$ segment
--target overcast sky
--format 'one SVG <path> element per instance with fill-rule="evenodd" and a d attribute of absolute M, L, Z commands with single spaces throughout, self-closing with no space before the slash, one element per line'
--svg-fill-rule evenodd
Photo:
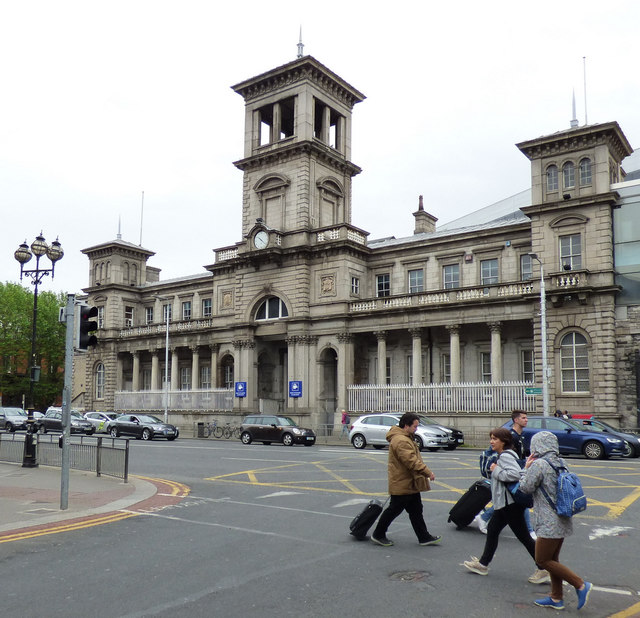
<path fill-rule="evenodd" d="M 575 88 L 578 120 L 585 123 L 583 56 L 587 58 L 587 110 L 589 124 L 617 120 L 634 148 L 640 146 L 640 82 L 638 78 L 640 5 L 637 1 L 486 1 L 373 3 L 368 1 L 270 2 L 162 1 L 24 0 L 4 3 L 0 11 L 0 231 L 0 281 L 19 281 L 19 266 L 12 254 L 25 237 L 29 245 L 41 229 L 48 242 L 58 236 L 65 252 L 53 282 L 46 280 L 41 289 L 79 293 L 88 283 L 88 260 L 79 250 L 116 238 L 120 218 L 123 240 L 140 244 L 142 191 L 145 195 L 141 245 L 157 253 L 148 263 L 162 269 L 161 279 L 199 273 L 214 260 L 213 249 L 240 241 L 242 173 L 231 164 L 243 156 L 244 102 L 229 86 L 295 59 L 300 25 L 306 51 L 368 97 L 354 108 L 352 161 L 364 170 L 353 181 L 353 224 L 370 232 L 371 237 L 411 235 L 420 193 L 426 209 L 444 223 L 529 187 L 529 163 L 513 144 L 570 127 L 572 93 Z"/>

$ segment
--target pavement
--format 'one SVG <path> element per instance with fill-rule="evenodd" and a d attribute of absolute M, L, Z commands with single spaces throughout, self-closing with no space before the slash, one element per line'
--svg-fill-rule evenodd
<path fill-rule="evenodd" d="M 154 496 L 158 490 L 158 486 L 146 480 L 130 476 L 127 482 L 111 477 L 72 469 L 69 473 L 68 496 L 68 508 L 61 510 L 61 468 L 40 465 L 34 468 L 23 468 L 21 464 L 0 462 L 0 535 L 4 533 L 73 519 L 84 518 L 129 508 Z"/>

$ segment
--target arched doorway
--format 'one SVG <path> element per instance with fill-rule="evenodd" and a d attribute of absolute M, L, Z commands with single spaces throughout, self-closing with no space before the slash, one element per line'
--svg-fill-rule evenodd
<path fill-rule="evenodd" d="M 327 348 L 322 351 L 318 362 L 319 376 L 318 410 L 319 414 L 319 421 L 321 425 L 325 425 L 329 431 L 333 428 L 334 416 L 337 406 L 337 352 L 332 348 Z"/>

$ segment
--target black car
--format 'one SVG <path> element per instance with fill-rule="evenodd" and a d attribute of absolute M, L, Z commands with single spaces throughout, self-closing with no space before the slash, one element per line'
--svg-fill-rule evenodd
<path fill-rule="evenodd" d="M 421 424 L 438 428 L 445 431 L 448 437 L 448 444 L 445 448 L 448 450 L 454 450 L 458 446 L 462 446 L 464 443 L 464 435 L 462 431 L 453 427 L 441 425 L 438 421 L 422 414 L 418 414 Z"/>
<path fill-rule="evenodd" d="M 49 431 L 58 432 L 62 432 L 62 412 L 56 409 L 52 409 L 47 411 L 45 415 L 39 418 L 34 421 L 38 431 L 45 433 Z M 95 433 L 95 429 L 92 424 L 83 418 L 82 414 L 76 411 L 70 411 L 70 433 L 83 433 L 87 435 L 91 435 Z"/>
<path fill-rule="evenodd" d="M 310 447 L 316 442 L 316 435 L 313 430 L 300 427 L 289 417 L 270 415 L 249 415 L 242 421 L 240 438 L 243 444 L 249 444 L 253 441 L 259 441 L 266 445 L 276 442 L 280 442 L 286 446 L 291 446 L 295 444 L 303 444 Z"/>
<path fill-rule="evenodd" d="M 613 427 L 605 422 L 594 418 L 578 420 L 574 418 L 574 422 L 581 423 L 587 428 L 593 431 L 600 431 L 604 433 L 620 439 L 624 441 L 623 457 L 640 457 L 640 436 L 626 432 Z"/>
<path fill-rule="evenodd" d="M 165 438 L 170 441 L 175 440 L 179 434 L 178 428 L 171 424 L 164 423 L 161 419 L 149 414 L 124 414 L 119 416 L 114 420 L 110 424 L 109 434 L 114 438 L 122 436 L 132 436 L 137 439 L 148 440 L 155 438 Z"/>

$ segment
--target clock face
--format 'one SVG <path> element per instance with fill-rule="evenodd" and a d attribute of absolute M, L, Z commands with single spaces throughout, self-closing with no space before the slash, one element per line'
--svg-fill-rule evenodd
<path fill-rule="evenodd" d="M 254 246 L 258 249 L 262 249 L 266 247 L 268 243 L 269 238 L 267 232 L 263 230 L 256 233 L 253 240 Z"/>

